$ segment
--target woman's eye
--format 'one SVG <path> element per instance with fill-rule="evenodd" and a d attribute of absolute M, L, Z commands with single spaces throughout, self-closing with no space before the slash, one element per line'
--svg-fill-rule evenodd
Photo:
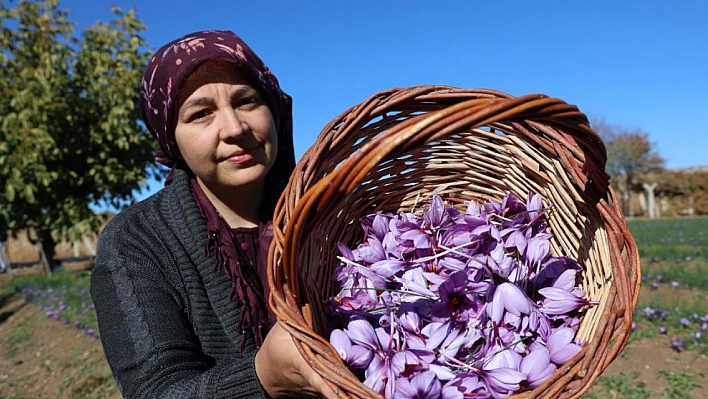
<path fill-rule="evenodd" d="M 208 110 L 200 110 L 190 115 L 189 120 L 191 122 L 198 122 L 203 120 L 210 115 Z"/>
<path fill-rule="evenodd" d="M 244 97 L 240 99 L 236 102 L 236 106 L 239 107 L 247 107 L 256 105 L 260 104 L 260 100 L 258 97 L 254 97 L 248 96 L 250 97 Z"/>

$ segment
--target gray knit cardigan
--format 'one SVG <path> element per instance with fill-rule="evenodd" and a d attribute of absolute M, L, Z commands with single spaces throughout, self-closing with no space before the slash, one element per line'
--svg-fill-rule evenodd
<path fill-rule="evenodd" d="M 257 378 L 254 366 L 255 346 L 253 336 L 248 332 L 244 337 L 239 331 L 239 304 L 228 298 L 232 285 L 225 273 L 214 271 L 215 259 L 204 256 L 207 242 L 206 226 L 192 194 L 187 173 L 176 168 L 171 184 L 151 197 L 124 210 L 111 221 L 100 234 L 95 265 L 91 278 L 91 294 L 96 308 L 101 339 L 107 359 L 124 398 L 262 398 L 267 397 Z M 242 338 L 246 339 L 244 352 L 239 351 Z M 266 245 L 258 255 L 263 257 Z"/>

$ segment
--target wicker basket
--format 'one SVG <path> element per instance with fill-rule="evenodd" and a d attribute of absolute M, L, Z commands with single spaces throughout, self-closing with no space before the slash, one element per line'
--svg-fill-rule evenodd
<path fill-rule="evenodd" d="M 547 219 L 553 234 L 551 253 L 576 258 L 583 266 L 581 287 L 591 300 L 600 302 L 584 314 L 576 338 L 588 342 L 578 354 L 538 388 L 517 394 L 514 398 L 576 398 L 582 395 L 625 346 L 630 333 L 632 313 L 639 293 L 640 269 L 638 252 L 604 169 L 606 154 L 602 141 L 589 126 L 586 116 L 573 105 L 539 94 L 515 97 L 494 90 L 457 88 L 444 86 L 421 86 L 380 92 L 345 112 L 328 124 L 308 152 L 302 157 L 276 209 L 274 219 L 275 238 L 270 249 L 268 278 L 271 291 L 270 304 L 314 369 L 326 379 L 342 398 L 382 398 L 360 382 L 345 366 L 327 339 L 325 302 L 339 291 L 331 277 L 338 262 L 338 241 L 355 248 L 362 238 L 360 220 L 370 211 L 390 212 L 407 211 L 434 191 L 448 199 L 500 200 L 509 191 L 524 199 L 529 190 L 538 193 L 552 210 Z"/>

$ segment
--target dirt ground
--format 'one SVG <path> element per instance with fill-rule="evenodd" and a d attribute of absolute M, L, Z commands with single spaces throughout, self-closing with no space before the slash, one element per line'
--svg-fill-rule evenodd
<path fill-rule="evenodd" d="M 605 371 L 602 375 L 614 375 L 623 372 L 626 376 L 636 372 L 638 376 L 636 380 L 644 382 L 646 390 L 651 393 L 651 398 L 661 398 L 662 393 L 668 388 L 667 379 L 661 376 L 660 371 L 671 372 L 686 371 L 696 376 L 694 382 L 698 385 L 691 392 L 694 398 L 708 398 L 708 358 L 695 351 L 676 352 L 670 347 L 667 336 L 658 336 L 644 339 L 633 342 L 625 350 Z"/>
<path fill-rule="evenodd" d="M 629 344 L 605 371 L 602 375 L 609 376 L 624 373 L 625 375 L 638 374 L 636 381 L 643 381 L 647 391 L 651 393 L 651 398 L 661 398 L 668 386 L 666 378 L 662 376 L 662 372 L 686 372 L 694 376 L 693 381 L 696 385 L 691 392 L 694 398 L 708 398 L 708 357 L 697 350 L 676 351 L 670 346 L 671 335 L 657 335 L 652 337 L 630 340 Z M 665 307 L 687 302 L 695 302 L 696 298 L 700 298 L 696 291 L 687 289 L 673 289 L 666 285 L 661 285 L 657 290 L 641 289 L 639 303 L 651 303 L 658 300 Z M 708 305 L 703 304 L 703 314 L 708 314 Z"/>
<path fill-rule="evenodd" d="M 99 340 L 86 335 L 74 326 L 64 325 L 45 316 L 40 308 L 30 304 L 25 304 L 22 298 L 16 296 L 0 298 L 0 398 L 8 399 L 33 398 L 53 398 L 64 399 L 99 398 L 120 399 L 121 395 L 116 390 Z"/>
<path fill-rule="evenodd" d="M 87 336 L 73 326 L 65 325 L 46 317 L 38 307 L 24 303 L 19 294 L 0 297 L 0 399 L 39 398 L 77 399 L 92 398 L 121 399 L 120 394 L 116 392 L 99 340 Z M 660 398 L 667 386 L 666 378 L 660 377 L 660 371 L 688 371 L 697 375 L 695 382 L 699 385 L 692 392 L 695 398 L 708 398 L 708 359 L 693 349 L 679 353 L 670 348 L 668 336 L 658 335 L 654 337 L 633 341 L 603 374 L 638 373 L 638 381 L 643 381 L 652 398 Z M 691 295 L 690 291 L 671 291 L 672 295 Z"/>

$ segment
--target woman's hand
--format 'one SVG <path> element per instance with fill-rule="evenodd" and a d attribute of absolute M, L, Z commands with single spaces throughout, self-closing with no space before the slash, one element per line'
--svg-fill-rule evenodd
<path fill-rule="evenodd" d="M 266 392 L 273 398 L 284 398 L 288 397 L 305 398 L 321 398 L 334 399 L 338 397 L 319 375 L 312 369 L 301 355 L 291 337 L 278 322 L 273 327 L 266 337 L 262 346 L 255 356 L 255 369 L 259 379 Z"/>

